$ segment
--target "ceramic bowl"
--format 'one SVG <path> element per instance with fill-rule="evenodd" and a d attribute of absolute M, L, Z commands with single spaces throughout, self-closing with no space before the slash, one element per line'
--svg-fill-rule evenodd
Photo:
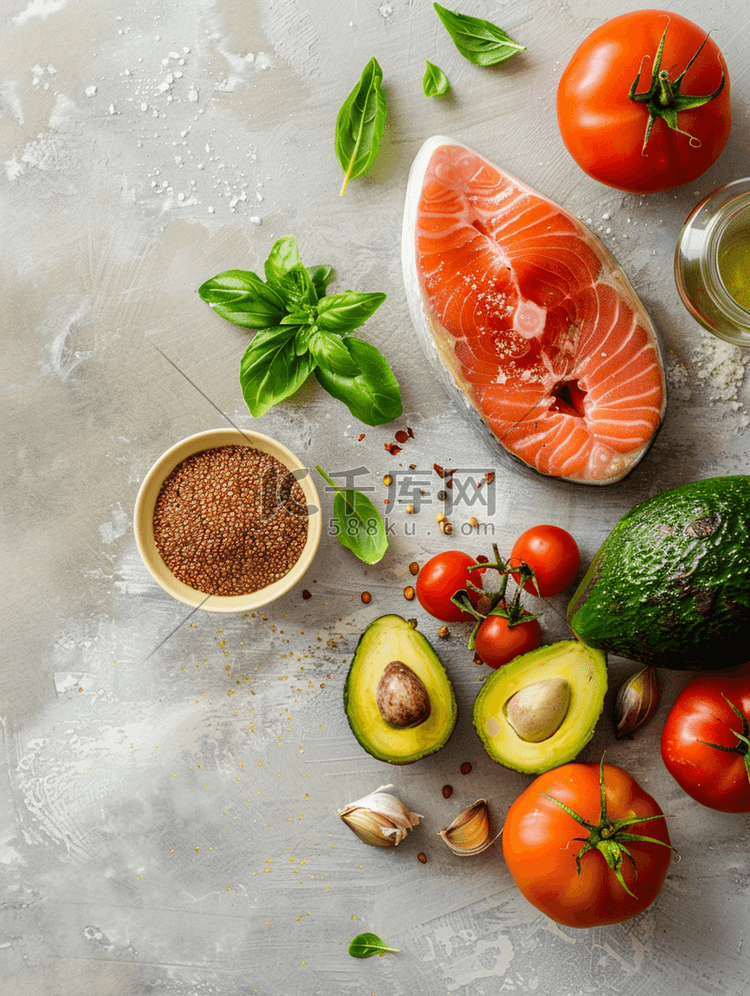
<path fill-rule="evenodd" d="M 234 596 L 207 595 L 187 585 L 174 576 L 162 559 L 155 542 L 153 520 L 155 505 L 163 483 L 176 466 L 193 454 L 213 448 L 230 445 L 247 445 L 275 457 L 292 472 L 307 469 L 290 450 L 272 438 L 255 432 L 229 428 L 206 431 L 187 437 L 167 450 L 150 469 L 140 487 L 134 510 L 134 527 L 137 546 L 144 563 L 159 585 L 173 597 L 186 605 L 217 613 L 247 612 L 268 604 L 287 592 L 299 582 L 313 561 L 321 537 L 322 517 L 320 502 L 315 485 L 309 472 L 298 478 L 309 510 L 308 533 L 305 545 L 299 558 L 290 571 L 281 579 L 252 593 Z"/>

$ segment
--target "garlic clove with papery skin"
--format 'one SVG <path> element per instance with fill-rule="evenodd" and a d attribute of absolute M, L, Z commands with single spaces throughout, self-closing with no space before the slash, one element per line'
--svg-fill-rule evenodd
<path fill-rule="evenodd" d="M 652 719 L 659 705 L 659 687 L 655 667 L 649 665 L 625 680 L 617 692 L 614 708 L 615 735 L 618 740 L 633 733 Z"/>
<path fill-rule="evenodd" d="M 473 805 L 462 811 L 450 825 L 439 833 L 449 848 L 456 854 L 462 856 L 470 856 L 479 854 L 491 846 L 501 833 L 493 834 L 489 808 L 485 799 L 479 799 Z"/>
<path fill-rule="evenodd" d="M 394 787 L 390 784 L 380 787 L 370 794 L 338 811 L 340 818 L 364 843 L 373 846 L 396 846 L 415 827 L 423 817 L 419 814 L 412 813 L 399 799 L 384 790 Z"/>

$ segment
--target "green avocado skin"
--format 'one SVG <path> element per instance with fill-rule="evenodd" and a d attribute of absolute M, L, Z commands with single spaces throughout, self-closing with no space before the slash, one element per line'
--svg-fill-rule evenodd
<path fill-rule="evenodd" d="M 589 646 L 648 665 L 678 670 L 716 670 L 746 663 L 750 658 L 750 475 L 705 479 L 661 493 L 637 505 L 621 519 L 601 546 L 568 606 L 567 621 L 576 636 Z"/>

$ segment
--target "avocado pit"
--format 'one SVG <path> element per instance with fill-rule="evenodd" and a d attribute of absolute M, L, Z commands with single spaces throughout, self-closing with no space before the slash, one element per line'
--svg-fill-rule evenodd
<path fill-rule="evenodd" d="M 402 661 L 394 660 L 387 664 L 382 673 L 376 688 L 376 704 L 381 717 L 390 726 L 399 729 L 416 727 L 425 722 L 431 714 L 431 705 L 429 695 L 424 684 L 417 674 Z"/>
<path fill-rule="evenodd" d="M 540 743 L 552 737 L 561 726 L 568 712 L 571 696 L 569 683 L 564 678 L 550 678 L 534 682 L 522 688 L 511 696 L 506 702 L 504 708 L 505 717 L 512 728 L 521 739 L 529 743 Z"/>

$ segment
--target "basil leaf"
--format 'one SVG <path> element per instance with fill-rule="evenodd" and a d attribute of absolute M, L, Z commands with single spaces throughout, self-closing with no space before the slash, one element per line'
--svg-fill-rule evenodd
<path fill-rule="evenodd" d="M 264 265 L 266 279 L 269 284 L 276 284 L 291 270 L 299 266 L 303 266 L 295 238 L 291 236 L 286 236 L 275 242 Z"/>
<path fill-rule="evenodd" d="M 362 371 L 354 376 L 343 375 L 323 367 L 318 367 L 315 372 L 319 382 L 327 392 L 345 404 L 353 416 L 366 424 L 375 426 L 389 422 L 401 415 L 403 407 L 398 383 L 387 361 L 375 347 L 361 339 L 350 336 L 342 341 Z"/>
<path fill-rule="evenodd" d="M 450 83 L 447 76 L 443 70 L 426 59 L 426 70 L 422 82 L 424 97 L 441 97 L 447 94 L 450 89 Z"/>
<path fill-rule="evenodd" d="M 387 946 L 383 940 L 373 933 L 363 933 L 356 936 L 350 943 L 349 950 L 349 954 L 354 957 L 361 958 L 367 958 L 372 956 L 378 954 L 382 957 L 385 952 L 397 952 L 400 950 Z"/>
<path fill-rule="evenodd" d="M 334 269 L 329 265 L 319 265 L 307 268 L 308 272 L 319 299 L 325 296 L 326 289 L 328 285 L 334 278 Z"/>
<path fill-rule="evenodd" d="M 341 337 L 323 329 L 316 328 L 310 337 L 308 343 L 308 347 L 318 367 L 324 367 L 333 374 L 338 374 L 344 377 L 356 377 L 361 371 L 360 367 L 352 357 L 344 341 Z"/>
<path fill-rule="evenodd" d="M 340 196 L 344 194 L 350 180 L 363 174 L 370 169 L 377 155 L 383 135 L 386 116 L 386 97 L 381 87 L 382 71 L 377 61 L 373 56 L 364 68 L 359 81 L 341 106 L 337 116 L 335 136 L 335 151 L 344 175 Z"/>
<path fill-rule="evenodd" d="M 309 351 L 297 356 L 294 346 L 295 328 L 286 326 L 262 330 L 253 338 L 242 359 L 240 367 L 240 381 L 244 398 L 253 417 L 260 417 L 274 405 L 295 393 L 302 385 L 312 371 L 314 364 Z"/>
<path fill-rule="evenodd" d="M 366 320 L 370 318 L 386 298 L 386 293 L 361 293 L 350 291 L 325 297 L 319 301 L 317 322 L 319 326 L 333 332 L 341 333 L 354 330 L 364 324 Z"/>
<path fill-rule="evenodd" d="M 310 325 L 314 324 L 314 313 L 312 308 L 307 307 L 306 310 L 290 312 L 284 316 L 278 324 L 283 325 Z"/>
<path fill-rule="evenodd" d="M 316 291 L 306 267 L 301 263 L 288 270 L 275 284 L 274 288 L 285 302 L 289 311 L 294 312 L 298 310 L 304 310 L 304 306 L 314 305 L 318 298 Z"/>
<path fill-rule="evenodd" d="M 501 29 L 489 21 L 448 10 L 437 3 L 433 3 L 434 9 L 461 54 L 470 62 L 479 66 L 489 66 L 508 59 L 526 47 L 516 43 Z"/>
<path fill-rule="evenodd" d="M 284 302 L 277 292 L 252 271 L 231 270 L 220 273 L 198 287 L 199 296 L 218 314 L 225 319 L 235 324 L 255 329 L 261 329 L 278 325 L 286 311 Z"/>
<path fill-rule="evenodd" d="M 352 552 L 365 563 L 374 564 L 380 561 L 388 548 L 388 541 L 384 524 L 379 512 L 367 496 L 357 490 L 339 488 L 318 465 L 317 470 L 326 481 L 336 492 L 333 508 L 333 523 L 339 543 Z M 368 954 L 355 954 L 354 957 L 367 957 L 379 951 L 373 950 Z M 363 938 L 376 935 L 358 935 Z"/>

